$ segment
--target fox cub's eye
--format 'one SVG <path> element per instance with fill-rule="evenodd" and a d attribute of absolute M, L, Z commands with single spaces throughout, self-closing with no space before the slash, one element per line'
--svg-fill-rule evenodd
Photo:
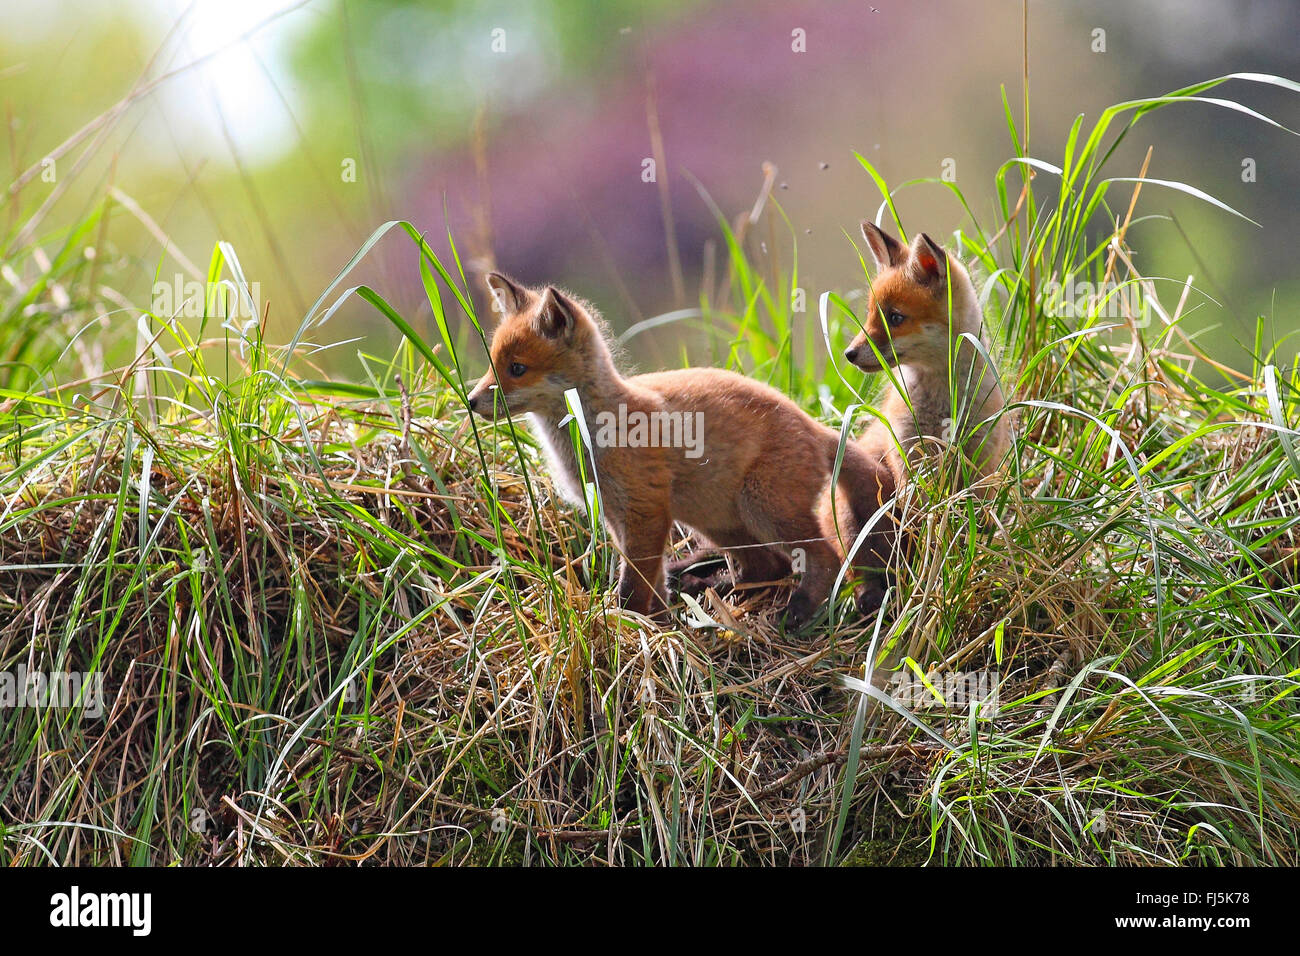
<path fill-rule="evenodd" d="M 510 375 L 517 378 L 523 376 L 527 370 L 526 366 L 520 363 L 516 362 L 510 365 L 508 370 Z"/>
<path fill-rule="evenodd" d="M 897 310 L 890 310 L 886 316 L 888 324 L 892 327 L 896 327 L 905 321 L 905 316 Z"/>

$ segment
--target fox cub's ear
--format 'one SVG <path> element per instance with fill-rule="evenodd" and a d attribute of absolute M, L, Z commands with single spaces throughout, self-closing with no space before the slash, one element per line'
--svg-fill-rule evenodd
<path fill-rule="evenodd" d="M 491 272 L 486 275 L 486 281 L 493 299 L 493 311 L 503 315 L 511 314 L 523 311 L 528 301 L 529 291 L 501 273 Z"/>
<path fill-rule="evenodd" d="M 578 323 L 578 307 L 568 297 L 553 286 L 548 286 L 542 294 L 542 302 L 538 312 L 536 321 L 539 332 L 547 338 L 571 342 Z"/>
<path fill-rule="evenodd" d="M 885 233 L 880 228 L 870 221 L 862 221 L 861 226 L 862 233 L 866 241 L 878 270 L 899 265 L 906 257 L 907 253 L 905 248 L 899 241 Z"/>
<path fill-rule="evenodd" d="M 913 240 L 909 255 L 910 269 L 918 282 L 937 282 L 945 279 L 948 271 L 948 257 L 943 248 L 925 233 L 920 233 Z"/>

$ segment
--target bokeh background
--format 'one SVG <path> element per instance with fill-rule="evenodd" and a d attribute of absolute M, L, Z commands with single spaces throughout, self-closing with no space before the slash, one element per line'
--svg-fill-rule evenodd
<path fill-rule="evenodd" d="M 492 264 L 526 281 L 564 284 L 600 304 L 614 328 L 697 302 L 720 232 L 706 195 L 729 217 L 750 207 L 763 184 L 763 163 L 776 167 L 774 196 L 789 221 L 772 250 L 788 264 L 796 240 L 801 285 L 810 292 L 858 287 L 857 222 L 876 213 L 881 196 L 852 153 L 867 156 L 893 186 L 951 170 L 986 231 L 996 232 L 993 173 L 1013 153 L 1003 113 L 1003 86 L 1018 124 L 1023 110 L 1022 4 L 1011 0 L 795 0 L 424 0 L 235 0 L 84 2 L 9 0 L 0 9 L 0 85 L 10 182 L 89 123 L 88 135 L 55 162 L 53 181 L 34 176 L 7 207 L 6 243 L 49 201 L 35 240 L 51 243 L 114 188 L 144 215 L 117 204 L 96 249 L 122 308 L 114 320 L 135 327 L 128 306 L 148 308 L 155 278 L 172 279 L 182 255 L 204 269 L 216 239 L 229 241 L 271 305 L 268 339 L 285 342 L 319 293 L 378 225 L 389 219 L 411 219 L 443 251 L 449 228 L 469 269 Z M 1295 244 L 1300 138 L 1235 111 L 1188 105 L 1147 117 L 1116 156 L 1110 175 L 1136 175 L 1148 146 L 1155 146 L 1149 176 L 1195 184 L 1259 223 L 1258 227 L 1181 193 L 1147 187 L 1130 238 L 1146 274 L 1195 279 L 1201 291 L 1189 321 L 1220 360 L 1248 368 L 1257 315 L 1265 317 L 1267 345 L 1300 329 Z M 1060 165 L 1065 135 L 1078 113 L 1091 123 L 1105 106 L 1240 70 L 1300 78 L 1300 5 L 1290 0 L 1035 0 L 1029 3 L 1029 155 Z M 412 245 L 394 231 L 356 273 L 419 323 L 429 321 Z M 908 228 L 946 236 L 971 223 L 947 189 L 925 184 L 903 189 L 896 202 Z M 1270 87 L 1234 82 L 1212 94 L 1236 98 L 1287 127 L 1300 130 L 1300 96 Z M 393 333 L 366 305 L 357 301 L 339 310 L 325 338 L 363 337 L 360 347 L 382 354 Z M 637 338 L 636 362 L 644 367 L 681 361 L 672 328 Z M 645 182 L 645 160 L 656 160 L 655 182 Z"/>

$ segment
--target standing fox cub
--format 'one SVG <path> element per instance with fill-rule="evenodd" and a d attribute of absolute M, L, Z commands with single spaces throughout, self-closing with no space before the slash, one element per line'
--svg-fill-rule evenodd
<path fill-rule="evenodd" d="M 863 223 L 862 231 L 878 270 L 871 286 L 864 326 L 845 353 L 846 359 L 866 372 L 880 372 L 884 366 L 897 367 L 899 383 L 888 391 L 879 409 L 889 424 L 875 419 L 858 443 L 873 462 L 886 464 L 895 487 L 902 484 L 906 470 L 900 447 L 912 464 L 919 459 L 927 442 L 961 440 L 961 486 L 979 483 L 998 469 L 1011 440 L 997 371 L 965 335 L 988 347 L 979 299 L 966 269 L 926 234 L 918 234 L 909 249 L 868 221 Z"/>
<path fill-rule="evenodd" d="M 674 521 L 688 526 L 729 554 L 736 580 L 765 581 L 789 575 L 798 548 L 805 558 L 803 576 L 784 613 L 791 627 L 805 623 L 829 596 L 846 551 L 860 527 L 879 507 L 882 470 L 852 443 L 846 448 L 835 488 L 831 488 L 839 434 L 816 421 L 777 390 L 727 370 L 696 368 L 623 377 L 616 369 L 602 323 L 593 308 L 550 286 L 536 292 L 494 272 L 486 278 L 504 316 L 491 343 L 491 368 L 469 395 L 469 409 L 489 418 L 501 413 L 499 395 L 514 413 L 527 413 L 562 493 L 575 504 L 584 503 L 580 465 L 595 478 L 602 501 L 602 517 L 622 557 L 618 589 L 620 602 L 630 610 L 662 617 L 666 614 L 664 555 Z M 576 388 L 594 445 L 580 464 L 564 422 L 569 414 L 564 392 Z M 874 555 L 858 560 L 877 567 L 884 562 Z"/>

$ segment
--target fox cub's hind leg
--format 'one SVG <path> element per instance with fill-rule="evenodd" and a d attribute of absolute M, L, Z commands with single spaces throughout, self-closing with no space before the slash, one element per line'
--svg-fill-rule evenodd
<path fill-rule="evenodd" d="M 813 539 L 797 546 L 804 550 L 806 563 L 799 585 L 791 596 L 784 612 L 783 619 L 788 628 L 798 628 L 810 621 L 829 597 L 841 562 L 835 550 L 828 541 L 815 539 L 814 535 L 808 534 L 804 536 Z M 810 522 L 809 531 L 816 528 L 815 522 Z"/>
<path fill-rule="evenodd" d="M 630 511 L 624 518 L 618 540 L 622 553 L 618 590 L 620 605 L 632 611 L 648 615 L 660 621 L 668 620 L 667 597 L 664 581 L 664 551 L 667 544 L 671 527 L 671 519 L 667 509 L 651 509 L 644 511 Z"/>
<path fill-rule="evenodd" d="M 883 601 L 888 583 L 888 573 L 896 532 L 892 513 L 886 513 L 879 518 L 853 555 L 852 564 L 855 579 L 854 598 L 857 611 L 863 615 L 873 614 L 879 609 Z M 862 530 L 875 514 L 875 508 L 862 515 L 851 511 L 839 524 L 842 535 L 841 541 L 845 553 L 852 548 Z"/>
<path fill-rule="evenodd" d="M 802 572 L 800 583 L 790 598 L 782 615 L 785 626 L 796 630 L 811 620 L 828 596 L 839 564 L 833 547 L 824 535 L 815 509 L 809 508 L 806 498 L 790 494 L 788 489 L 776 486 L 771 475 L 755 470 L 747 474 L 740 497 L 740 511 L 750 543 L 768 545 L 762 548 L 737 548 L 732 557 L 737 559 L 742 575 L 752 580 L 771 580 L 787 576 L 792 570 L 792 558 L 798 557 Z"/>
<path fill-rule="evenodd" d="M 896 520 L 891 510 L 876 517 L 881 508 L 894 494 L 895 483 L 892 475 L 884 465 L 866 465 L 851 476 L 852 486 L 851 500 L 845 502 L 847 519 L 842 526 L 845 533 L 844 548 L 851 548 L 864 528 L 874 520 L 872 530 L 862 542 L 852 560 L 857 582 L 855 589 L 855 603 L 860 614 L 867 615 L 875 613 L 883 601 L 888 581 L 888 571 L 898 535 Z"/>
<path fill-rule="evenodd" d="M 754 583 L 780 581 L 788 577 L 791 572 L 791 561 L 786 555 L 771 547 L 752 543 L 747 545 L 738 545 L 729 553 L 734 565 L 733 575 L 736 582 Z"/>
<path fill-rule="evenodd" d="M 872 539 L 881 539 L 881 544 L 887 543 L 888 537 L 874 532 L 864 543 L 858 554 L 858 562 L 855 566 L 858 578 L 858 583 L 854 593 L 856 607 L 859 614 L 868 615 L 875 613 L 883 602 L 888 583 L 887 564 L 887 557 L 880 556 L 879 550 L 872 547 Z M 861 561 L 862 552 L 869 550 L 873 553 L 869 565 L 864 567 Z"/>
<path fill-rule="evenodd" d="M 742 528 L 725 533 L 712 535 L 711 540 L 724 549 L 731 566 L 733 583 L 755 583 L 779 581 L 789 576 L 791 568 L 789 560 L 784 553 L 770 543 L 771 538 L 765 539 L 754 533 L 752 528 Z"/>
<path fill-rule="evenodd" d="M 786 577 L 792 570 L 791 556 L 799 555 L 802 574 L 801 582 L 790 598 L 783 613 L 783 620 L 788 628 L 799 628 L 810 620 L 829 595 L 839 563 L 833 547 L 823 534 L 816 514 L 788 497 L 770 493 L 759 486 L 742 495 L 742 512 L 751 541 L 769 544 L 767 548 L 738 548 L 733 554 L 739 561 L 741 574 L 750 580 L 772 580 Z"/>

